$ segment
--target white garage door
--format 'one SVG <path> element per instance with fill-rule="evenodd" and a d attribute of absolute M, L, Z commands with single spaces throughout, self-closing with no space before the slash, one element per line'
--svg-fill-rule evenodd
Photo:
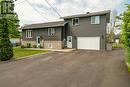
<path fill-rule="evenodd" d="M 95 50 L 100 50 L 100 37 L 78 37 L 77 40 L 77 47 L 78 49 L 82 49 Z"/>

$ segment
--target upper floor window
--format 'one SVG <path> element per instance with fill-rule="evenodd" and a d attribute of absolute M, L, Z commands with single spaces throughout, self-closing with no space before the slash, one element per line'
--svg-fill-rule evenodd
<path fill-rule="evenodd" d="M 55 32 L 55 29 L 53 28 L 49 28 L 48 31 L 48 36 L 54 36 Z"/>
<path fill-rule="evenodd" d="M 26 30 L 26 38 L 32 38 L 32 30 Z"/>
<path fill-rule="evenodd" d="M 72 25 L 79 25 L 79 18 L 75 18 L 73 19 L 72 20 Z"/>
<path fill-rule="evenodd" d="M 100 24 L 100 16 L 91 16 L 91 24 Z"/>

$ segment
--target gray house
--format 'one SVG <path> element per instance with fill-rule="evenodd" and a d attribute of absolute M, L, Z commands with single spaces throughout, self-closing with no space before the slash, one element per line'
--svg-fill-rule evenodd
<path fill-rule="evenodd" d="M 31 43 L 31 45 L 37 45 L 37 47 L 42 46 L 44 47 L 42 48 L 50 49 L 50 48 L 54 49 L 71 48 L 81 49 L 94 50 L 105 50 L 106 48 L 106 27 L 108 22 L 109 24 L 110 16 L 110 10 L 106 10 L 108 11 L 103 11 L 90 13 L 88 12 L 85 14 L 74 15 L 70 16 L 62 17 L 60 18 L 65 20 L 63 21 L 56 22 L 52 22 L 36 24 L 29 25 L 22 27 L 22 33 L 23 37 L 22 40 L 22 44 L 25 45 L 28 43 Z"/>

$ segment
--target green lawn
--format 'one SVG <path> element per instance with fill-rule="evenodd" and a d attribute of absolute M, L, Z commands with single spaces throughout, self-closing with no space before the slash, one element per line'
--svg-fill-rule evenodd
<path fill-rule="evenodd" d="M 41 53 L 49 52 L 46 50 L 34 50 L 22 48 L 18 47 L 14 47 L 14 59 L 22 59 L 19 57 L 22 57 L 36 54 Z"/>

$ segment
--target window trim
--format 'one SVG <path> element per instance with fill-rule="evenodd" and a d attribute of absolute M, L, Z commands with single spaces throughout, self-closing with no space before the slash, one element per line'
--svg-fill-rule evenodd
<path fill-rule="evenodd" d="M 32 30 L 26 30 L 26 38 L 32 38 Z"/>
<path fill-rule="evenodd" d="M 100 16 L 95 16 L 91 16 L 91 24 L 95 24 L 100 24 L 101 19 Z M 92 18 L 94 17 L 94 23 L 93 23 Z"/>
<path fill-rule="evenodd" d="M 54 36 L 55 34 L 55 28 L 48 28 L 48 36 Z"/>
<path fill-rule="evenodd" d="M 72 26 L 76 26 L 79 25 L 79 18 L 72 18 Z M 78 24 L 76 24 L 74 25 L 74 20 L 75 20 L 78 19 Z"/>

